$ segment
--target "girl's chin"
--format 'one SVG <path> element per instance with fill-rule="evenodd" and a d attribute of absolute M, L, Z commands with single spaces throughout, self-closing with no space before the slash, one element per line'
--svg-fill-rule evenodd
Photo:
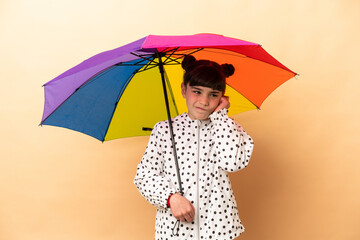
<path fill-rule="evenodd" d="M 192 115 L 189 115 L 189 117 L 193 120 L 208 120 L 209 119 L 209 115 L 194 115 L 196 116 Z"/>

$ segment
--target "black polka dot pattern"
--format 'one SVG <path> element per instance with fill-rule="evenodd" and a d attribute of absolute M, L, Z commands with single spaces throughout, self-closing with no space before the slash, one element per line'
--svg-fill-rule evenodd
<path fill-rule="evenodd" d="M 244 168 L 248 165 L 253 149 L 253 141 L 240 125 L 227 116 L 227 109 L 223 109 L 210 115 L 208 120 L 203 121 L 190 119 L 186 112 L 172 119 L 176 143 L 180 173 L 185 197 L 191 201 L 195 208 L 195 219 L 191 222 L 185 222 L 180 224 L 179 236 L 172 236 L 172 229 L 176 221 L 167 205 L 167 200 L 171 193 L 179 192 L 175 164 L 173 157 L 171 140 L 167 121 L 160 122 L 155 125 L 150 137 L 144 156 L 138 166 L 134 182 L 141 194 L 152 204 L 157 207 L 155 234 L 156 240 L 184 239 L 189 240 L 206 240 L 210 239 L 223 240 L 234 239 L 243 232 L 244 228 L 239 218 L 236 202 L 227 172 L 234 172 Z"/>

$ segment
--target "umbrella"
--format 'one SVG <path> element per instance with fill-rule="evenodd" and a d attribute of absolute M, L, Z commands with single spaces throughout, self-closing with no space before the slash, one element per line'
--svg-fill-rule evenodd
<path fill-rule="evenodd" d="M 185 55 L 192 54 L 197 59 L 207 59 L 221 63 L 230 63 L 235 66 L 235 74 L 227 79 L 227 89 L 225 94 L 229 96 L 231 100 L 230 115 L 254 109 L 259 109 L 264 100 L 280 85 L 297 74 L 287 68 L 269 54 L 258 44 L 237 39 L 214 34 L 197 34 L 181 36 L 168 36 L 150 35 L 121 47 L 95 55 L 44 84 L 45 94 L 45 105 L 41 125 L 53 125 L 79 131 L 102 141 L 134 136 L 149 135 L 149 131 L 156 122 L 168 119 L 172 137 L 171 118 L 186 110 L 186 104 L 182 97 L 180 88 L 183 73 L 181 62 Z M 175 150 L 175 160 L 177 161 Z"/>

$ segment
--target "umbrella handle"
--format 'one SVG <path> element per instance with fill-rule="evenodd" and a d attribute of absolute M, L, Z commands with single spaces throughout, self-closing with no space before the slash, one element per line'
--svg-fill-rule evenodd
<path fill-rule="evenodd" d="M 164 70 L 163 63 L 161 57 L 165 54 L 161 54 L 157 50 L 156 55 L 159 61 L 159 68 L 161 76 L 162 83 L 165 101 L 165 103 L 167 111 L 168 120 L 170 132 L 172 144 L 173 152 L 175 163 L 179 185 L 180 194 L 183 196 L 183 190 L 182 185 L 179 168 L 178 161 L 177 153 L 175 143 L 174 135 L 172 125 L 171 116 L 170 111 L 169 104 L 166 87 L 165 79 L 164 74 Z"/>

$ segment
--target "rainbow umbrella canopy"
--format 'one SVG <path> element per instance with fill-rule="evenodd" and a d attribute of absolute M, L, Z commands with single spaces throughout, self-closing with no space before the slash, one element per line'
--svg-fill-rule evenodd
<path fill-rule="evenodd" d="M 181 64 L 184 55 L 192 54 L 196 59 L 206 59 L 218 62 L 219 64 L 230 63 L 234 65 L 235 69 L 234 75 L 228 78 L 226 93 L 230 98 L 231 106 L 229 110 L 230 115 L 254 109 L 259 109 L 264 100 L 278 87 L 283 83 L 297 74 L 290 70 L 270 55 L 258 44 L 214 34 L 197 34 L 184 36 L 163 36 L 151 35 L 121 47 L 95 55 L 44 84 L 45 94 L 45 104 L 41 125 L 51 125 L 67 128 L 87 134 L 101 141 L 105 141 L 125 137 L 149 135 L 151 131 L 146 131 L 154 126 L 156 122 L 168 119 L 186 111 L 186 103 L 181 94 L 181 84 L 184 73 Z"/>

